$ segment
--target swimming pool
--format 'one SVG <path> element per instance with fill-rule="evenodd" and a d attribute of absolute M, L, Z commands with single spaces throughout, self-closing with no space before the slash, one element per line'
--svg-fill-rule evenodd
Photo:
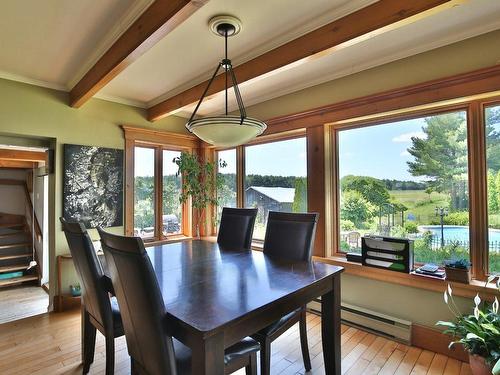
<path fill-rule="evenodd" d="M 469 235 L 469 227 L 463 226 L 444 225 L 443 227 L 444 237 L 445 241 L 454 241 L 467 242 L 470 240 Z M 419 226 L 419 231 L 422 232 L 428 231 L 432 232 L 434 239 L 441 241 L 441 225 L 430 225 L 428 226 Z M 488 229 L 489 243 L 500 242 L 500 230 L 496 229 Z"/>

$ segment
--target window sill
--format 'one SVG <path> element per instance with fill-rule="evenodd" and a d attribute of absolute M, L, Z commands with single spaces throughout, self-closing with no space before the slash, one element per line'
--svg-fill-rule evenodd
<path fill-rule="evenodd" d="M 143 241 L 145 247 L 150 247 L 165 244 L 180 242 L 193 239 L 193 237 L 190 237 L 182 235 L 175 235 L 177 236 L 172 236 L 168 238 L 163 240 L 147 241 Z"/>
<path fill-rule="evenodd" d="M 477 293 L 481 293 L 481 296 L 492 298 L 498 295 L 498 290 L 491 284 L 486 287 L 484 282 L 474 280 L 469 284 L 465 284 L 435 279 L 414 275 L 375 268 L 364 266 L 358 263 L 348 261 L 343 257 L 338 256 L 336 257 L 313 257 L 313 260 L 344 267 L 345 273 L 357 276 L 390 283 L 442 293 L 444 292 L 448 283 L 452 286 L 454 294 L 460 296 L 468 298 L 474 297 Z"/>

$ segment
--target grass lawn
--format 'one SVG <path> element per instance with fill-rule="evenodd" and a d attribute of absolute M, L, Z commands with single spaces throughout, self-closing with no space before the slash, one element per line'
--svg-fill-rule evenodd
<path fill-rule="evenodd" d="M 405 218 L 410 214 L 414 215 L 416 221 L 420 224 L 430 224 L 431 220 L 435 218 L 435 207 L 448 207 L 448 195 L 444 193 L 433 192 L 429 195 L 423 190 L 393 190 L 389 192 L 392 200 L 404 204 L 408 209 L 405 214 Z"/>

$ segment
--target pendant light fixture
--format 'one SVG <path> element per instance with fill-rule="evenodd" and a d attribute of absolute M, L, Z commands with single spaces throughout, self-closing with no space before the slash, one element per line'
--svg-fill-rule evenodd
<path fill-rule="evenodd" d="M 209 22 L 209 25 L 212 31 L 218 35 L 224 37 L 225 43 L 225 57 L 217 66 L 195 109 L 186 125 L 188 130 L 204 141 L 217 147 L 233 147 L 246 143 L 252 139 L 263 133 L 267 126 L 264 122 L 247 116 L 246 112 L 233 69 L 231 61 L 228 57 L 228 38 L 237 34 L 241 28 L 241 24 L 239 20 L 234 17 L 228 16 L 220 16 L 212 18 Z M 224 115 L 195 118 L 197 112 L 213 81 L 221 69 L 223 69 L 225 78 L 225 111 Z M 228 115 L 228 85 L 231 79 L 240 115 Z"/>

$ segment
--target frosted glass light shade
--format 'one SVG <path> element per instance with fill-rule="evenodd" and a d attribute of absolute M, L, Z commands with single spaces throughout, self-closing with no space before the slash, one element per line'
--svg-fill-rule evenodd
<path fill-rule="evenodd" d="M 267 126 L 263 121 L 246 117 L 241 124 L 241 117 L 237 116 L 215 116 L 196 119 L 186 124 L 186 128 L 191 132 L 204 141 L 217 147 L 232 147 L 244 144 L 263 133 Z"/>

